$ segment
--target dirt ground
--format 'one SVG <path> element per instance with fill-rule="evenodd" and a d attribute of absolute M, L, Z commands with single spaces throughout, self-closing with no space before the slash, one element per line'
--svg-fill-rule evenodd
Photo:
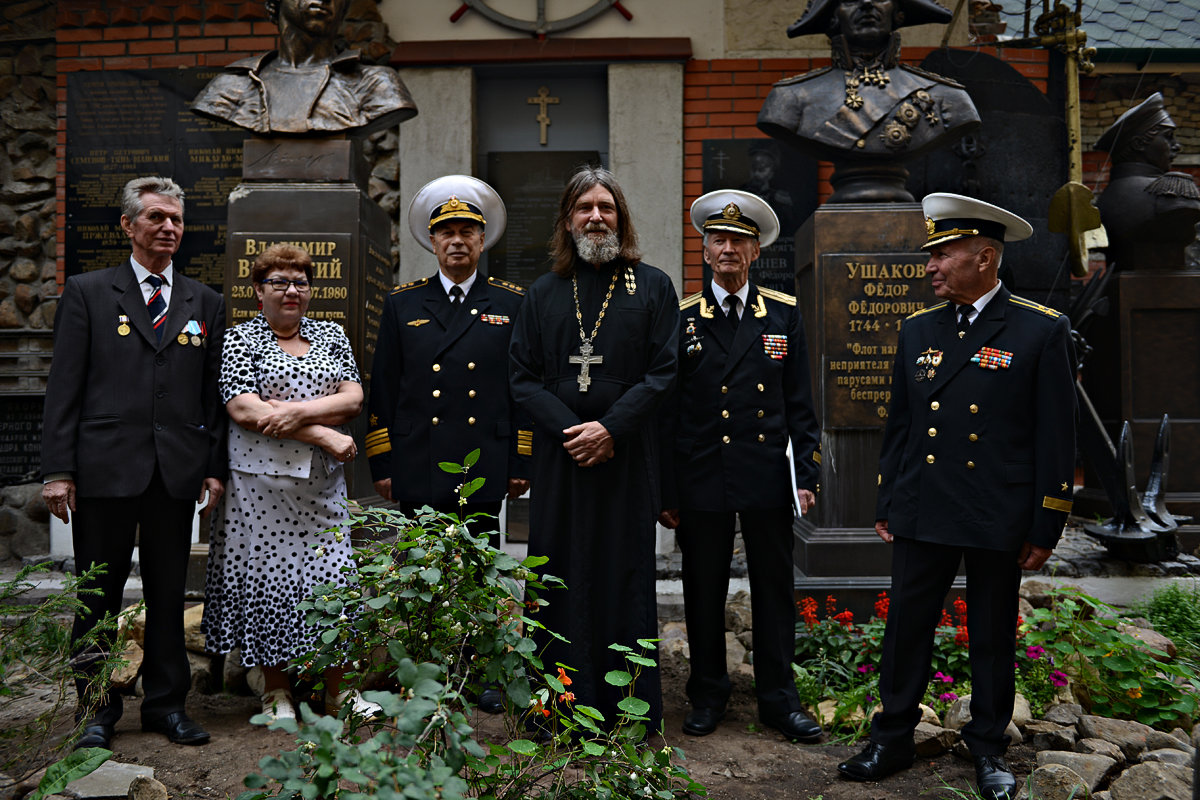
<path fill-rule="evenodd" d="M 862 784 L 839 779 L 836 763 L 857 751 L 858 747 L 832 743 L 805 746 L 785 741 L 782 736 L 759 725 L 748 677 L 736 674 L 734 693 L 727 716 L 714 734 L 699 738 L 684 736 L 679 730 L 688 707 L 683 692 L 685 673 L 669 664 L 663 670 L 666 741 L 685 750 L 690 775 L 709 788 L 709 796 L 717 800 L 885 800 L 958 797 L 946 785 L 963 792 L 974 778 L 972 764 L 949 754 L 933 760 L 920 760 L 912 768 L 877 784 Z M 243 789 L 242 778 L 254 771 L 259 760 L 289 746 L 288 734 L 268 731 L 247 721 L 260 708 L 255 697 L 193 694 L 188 701 L 188 713 L 212 734 L 212 741 L 204 747 L 173 746 L 161 735 L 140 732 L 137 698 L 126 698 L 126 713 L 118 725 L 114 745 L 114 760 L 151 766 L 173 798 L 235 798 Z M 1027 745 L 1010 748 L 1009 761 L 1020 780 L 1032 769 L 1033 753 Z M 496 736 L 504 730 L 500 718 L 480 714 L 475 720 L 480 737 Z M 21 706 L 9 709 L 7 723 L 12 723 Z"/>

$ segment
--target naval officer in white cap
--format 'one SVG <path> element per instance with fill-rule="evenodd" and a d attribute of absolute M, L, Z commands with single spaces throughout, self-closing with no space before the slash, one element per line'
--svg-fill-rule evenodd
<path fill-rule="evenodd" d="M 703 236 L 703 256 L 713 276 L 703 291 L 681 301 L 678 389 L 665 415 L 671 444 L 664 448 L 664 526 L 675 527 L 683 558 L 683 580 L 691 666 L 687 692 L 692 705 L 682 727 L 687 735 L 711 734 L 724 714 L 731 688 L 725 657 L 724 611 L 736 519 L 740 518 L 753 601 L 755 689 L 760 720 L 792 739 L 812 743 L 822 736 L 821 727 L 802 712 L 791 669 L 795 632 L 792 556 L 794 507 L 806 512 L 815 504 L 819 464 L 819 429 L 813 409 L 808 357 L 801 315 L 794 296 L 755 285 L 749 278 L 750 266 L 779 235 L 779 223 L 768 203 L 745 191 L 721 190 L 700 196 L 691 207 L 692 224 Z M 785 454 L 790 440 L 793 446 L 797 495 L 792 492 L 793 471 Z"/>
<path fill-rule="evenodd" d="M 1016 795 L 1016 780 L 1004 760 L 1014 699 L 1014 656 L 1021 569 L 1036 570 L 1047 560 L 1060 536 L 1073 502 L 1075 395 L 1068 319 L 1057 311 L 1012 294 L 996 277 L 1006 242 L 1027 239 L 1033 232 L 1026 220 L 993 205 L 957 194 L 935 193 L 923 199 L 929 256 L 927 272 L 940 303 L 915 313 L 902 323 L 893 370 L 892 396 L 880 460 L 876 531 L 893 549 L 891 600 L 883 646 L 880 680 L 881 711 L 873 717 L 870 742 L 861 753 L 838 765 L 842 776 L 856 780 L 878 780 L 914 763 L 913 732 L 921 716 L 918 706 L 929 684 L 934 631 L 960 562 L 965 562 L 972 690 L 971 719 L 961 733 L 974 759 L 980 794 L 987 800 L 1008 800 Z"/>

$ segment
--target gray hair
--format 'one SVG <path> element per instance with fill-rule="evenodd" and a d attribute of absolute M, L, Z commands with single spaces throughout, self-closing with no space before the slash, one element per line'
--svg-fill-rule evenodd
<path fill-rule="evenodd" d="M 184 200 L 184 190 L 176 183 L 172 179 L 160 176 L 149 176 L 132 179 L 123 187 L 121 199 L 121 215 L 131 220 L 136 219 L 145 208 L 141 196 L 147 193 L 157 194 L 174 199 L 179 203 L 182 212 Z"/>

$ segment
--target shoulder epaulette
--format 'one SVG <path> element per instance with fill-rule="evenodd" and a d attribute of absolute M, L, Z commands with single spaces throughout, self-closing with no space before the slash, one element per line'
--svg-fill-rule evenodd
<path fill-rule="evenodd" d="M 683 299 L 679 305 L 680 310 L 684 310 L 698 303 L 703 298 L 703 292 L 699 292 Z"/>
<path fill-rule="evenodd" d="M 396 294 L 428 284 L 430 278 L 426 277 L 420 279 L 396 286 L 392 291 L 391 294 Z"/>
<path fill-rule="evenodd" d="M 967 88 L 962 84 L 952 79 L 920 68 L 912 65 L 904 64 L 902 68 L 908 71 L 950 87 L 960 89 Z"/>
<path fill-rule="evenodd" d="M 488 276 L 488 284 L 494 286 L 505 289 L 516 294 L 524 296 L 526 290 L 519 285 L 505 280 Z"/>
<path fill-rule="evenodd" d="M 757 287 L 760 294 L 770 299 L 793 307 L 797 305 L 797 298 L 791 295 L 764 287 Z"/>
<path fill-rule="evenodd" d="M 944 301 L 933 306 L 922 309 L 906 317 L 906 319 L 911 319 L 936 310 L 943 308 L 948 305 L 948 301 Z"/>
<path fill-rule="evenodd" d="M 1040 312 L 1052 318 L 1057 318 L 1063 315 L 1059 311 L 1015 295 L 1009 296 L 1009 302 L 1021 307 Z"/>
<path fill-rule="evenodd" d="M 826 66 L 803 74 L 783 79 L 775 83 L 774 86 L 781 86 L 792 85 L 809 80 L 832 70 L 832 67 Z"/>

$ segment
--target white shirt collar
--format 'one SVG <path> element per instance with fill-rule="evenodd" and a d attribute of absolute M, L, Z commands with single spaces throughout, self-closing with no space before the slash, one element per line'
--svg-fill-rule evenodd
<path fill-rule="evenodd" d="M 438 275 L 444 290 L 449 297 L 452 286 L 459 285 L 463 292 L 464 299 L 469 293 L 478 274 L 477 270 L 472 273 L 467 279 L 457 284 L 439 270 Z"/>
<path fill-rule="evenodd" d="M 142 265 L 131 255 L 130 259 L 138 284 L 144 283 L 146 277 L 152 274 L 147 268 Z M 168 287 L 173 285 L 173 260 L 159 275 Z"/>
<path fill-rule="evenodd" d="M 989 291 L 977 299 L 971 304 L 966 304 L 973 307 L 974 311 L 969 316 L 968 321 L 973 321 L 996 295 L 1002 287 L 1002 282 L 998 280 L 995 286 Z"/>
<path fill-rule="evenodd" d="M 713 279 L 710 283 L 717 304 L 724 312 L 724 304 L 725 300 L 730 294 Z M 749 290 L 749 282 L 747 281 L 734 295 L 738 297 L 740 301 L 740 308 L 743 312 L 747 306 Z"/>

